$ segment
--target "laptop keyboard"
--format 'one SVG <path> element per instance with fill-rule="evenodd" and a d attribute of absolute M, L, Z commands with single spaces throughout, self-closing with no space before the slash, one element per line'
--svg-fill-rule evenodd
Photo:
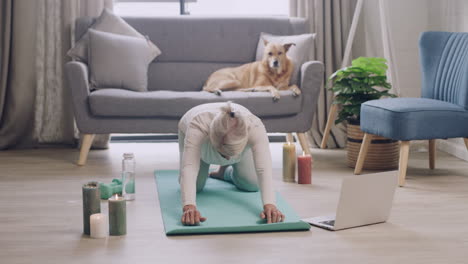
<path fill-rule="evenodd" d="M 319 223 L 331 226 L 334 226 L 335 222 L 335 220 L 331 220 L 327 221 L 324 221 Z"/>

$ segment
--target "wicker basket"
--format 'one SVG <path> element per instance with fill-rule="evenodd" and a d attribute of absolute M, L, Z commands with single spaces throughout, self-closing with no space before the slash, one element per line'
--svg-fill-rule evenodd
<path fill-rule="evenodd" d="M 364 161 L 363 169 L 374 170 L 389 170 L 398 168 L 399 156 L 399 141 L 388 139 L 383 137 L 374 136 L 369 147 L 365 162 Z M 364 134 L 360 129 L 360 124 L 348 123 L 347 128 L 347 133 L 348 137 L 347 144 L 347 165 L 352 168 L 354 168 L 356 164 Z"/>

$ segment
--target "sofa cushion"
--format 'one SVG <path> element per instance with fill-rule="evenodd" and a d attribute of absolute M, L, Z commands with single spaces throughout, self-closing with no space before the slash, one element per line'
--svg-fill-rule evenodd
<path fill-rule="evenodd" d="M 119 89 L 104 89 L 91 92 L 89 98 L 90 108 L 92 113 L 97 116 L 116 117 L 156 117 L 179 118 L 183 116 L 187 111 L 195 106 L 206 103 L 221 102 L 230 100 L 246 107 L 254 114 L 260 117 L 266 117 L 292 115 L 300 113 L 302 105 L 302 96 L 294 97 L 290 91 L 281 91 L 281 100 L 274 102 L 270 93 L 262 92 L 225 92 L 220 96 L 207 92 L 192 92 L 162 91 L 137 92 Z"/>
<path fill-rule="evenodd" d="M 389 99 L 374 100 L 364 103 L 361 107 L 361 130 L 368 133 L 385 137 L 397 140 L 421 140 L 460 137 L 468 137 L 468 112 L 461 106 L 446 102 L 432 99 L 420 98 L 393 98 Z"/>
<path fill-rule="evenodd" d="M 92 88 L 99 89 L 111 87 L 116 88 L 127 89 L 137 91 L 147 91 L 147 78 L 148 66 L 154 57 L 147 45 L 146 40 L 138 38 L 98 31 L 90 29 L 88 33 L 89 35 L 89 59 L 90 81 Z"/>
<path fill-rule="evenodd" d="M 270 42 L 283 44 L 294 43 L 295 45 L 291 46 L 286 55 L 291 59 L 294 64 L 294 70 L 291 77 L 290 82 L 291 86 L 293 84 L 299 85 L 300 71 L 301 66 L 307 61 L 313 59 L 311 54 L 315 50 L 314 45 L 315 38 L 315 34 L 308 34 L 294 35 L 282 36 L 274 35 L 262 32 L 260 35 L 257 47 L 256 60 L 259 61 L 263 58 L 265 49 L 264 40 Z"/>
<path fill-rule="evenodd" d="M 277 17 L 208 17 L 186 16 L 176 16 L 174 17 L 122 17 L 125 21 L 139 32 L 147 36 L 158 45 L 162 53 L 155 61 L 162 62 L 218 62 L 246 63 L 254 61 L 260 32 L 267 32 L 278 35 L 292 35 L 308 33 L 307 19 L 299 18 Z M 77 21 L 75 35 L 78 40 L 91 24 L 93 20 L 81 18 Z"/>
<path fill-rule="evenodd" d="M 221 68 L 236 66 L 254 61 L 259 37 L 261 32 L 267 32 L 277 35 L 298 35 L 308 32 L 308 24 L 306 19 L 300 18 L 276 17 L 211 17 L 180 16 L 176 17 L 122 17 L 125 22 L 142 34 L 146 35 L 158 45 L 162 52 L 149 66 L 148 79 L 148 90 L 199 91 L 210 74 Z M 96 24 L 95 19 L 83 17 L 76 21 L 75 38 L 80 40 L 86 33 L 88 28 Z"/>
<path fill-rule="evenodd" d="M 76 36 L 78 40 L 72 48 L 66 54 L 76 60 L 87 62 L 88 60 L 88 55 L 89 35 L 87 32 L 88 27 L 95 30 L 107 32 L 122 35 L 133 37 L 137 37 L 145 40 L 151 52 L 153 59 L 162 53 L 157 46 L 127 23 L 127 22 L 120 17 L 116 15 L 111 11 L 107 9 L 104 9 L 100 16 L 95 21 L 87 19 L 78 20 L 77 25 L 77 34 Z"/>
<path fill-rule="evenodd" d="M 208 63 L 186 62 L 162 62 L 154 63 L 154 62 L 150 64 L 148 71 L 148 90 L 162 90 L 183 91 L 201 91 L 204 84 L 210 75 L 217 70 L 226 67 L 236 67 L 242 64 L 237 63 Z"/>

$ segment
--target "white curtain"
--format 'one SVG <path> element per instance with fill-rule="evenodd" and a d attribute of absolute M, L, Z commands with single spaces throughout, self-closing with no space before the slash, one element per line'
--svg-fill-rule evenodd
<path fill-rule="evenodd" d="M 37 82 L 35 108 L 35 121 L 34 135 L 36 142 L 44 144 L 58 143 L 73 144 L 77 141 L 78 135 L 73 116 L 70 91 L 64 85 L 63 65 L 70 60 L 65 54 L 74 42 L 74 23 L 77 18 L 83 16 L 98 16 L 104 8 L 113 8 L 113 0 L 37 0 L 36 43 L 36 72 Z M 96 136 L 93 146 L 100 148 L 107 147 L 109 135 Z"/>
<path fill-rule="evenodd" d="M 323 62 L 325 66 L 324 82 L 334 72 L 340 67 L 344 53 L 346 42 L 351 24 L 356 0 L 290 0 L 290 16 L 308 18 L 310 31 L 316 33 L 315 48 L 315 59 Z M 316 113 L 312 127 L 308 134 L 312 146 L 316 147 L 320 145 L 328 114 L 334 95 L 323 86 L 319 99 Z M 346 138 L 345 127 L 341 124 L 332 126 L 331 133 L 327 144 L 328 148 L 344 147 L 346 143 Z"/>

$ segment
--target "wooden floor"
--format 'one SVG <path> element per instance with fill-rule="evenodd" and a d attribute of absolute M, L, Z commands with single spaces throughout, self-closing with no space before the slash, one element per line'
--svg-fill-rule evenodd
<path fill-rule="evenodd" d="M 406 186 L 397 190 L 391 217 L 387 223 L 335 232 L 314 228 L 307 232 L 296 232 L 165 237 L 153 175 L 154 169 L 176 169 L 178 165 L 178 149 L 176 143 L 132 144 L 111 144 L 111 150 L 91 151 L 87 167 L 74 166 L 79 151 L 70 149 L 52 149 L 9 151 L 0 152 L 0 264 L 27 263 L 202 263 L 206 264 L 251 263 L 405 263 L 468 263 L 468 163 L 439 152 L 435 171 L 428 170 L 428 153 L 411 153 Z M 128 204 L 128 236 L 97 240 L 82 236 L 81 185 L 90 180 L 108 181 L 119 176 L 122 152 L 134 152 L 137 160 L 137 200 Z M 313 186 L 303 186 L 281 182 L 281 143 L 270 144 L 273 152 L 275 186 L 303 218 L 333 213 L 337 202 L 342 177 L 353 173 L 352 169 L 346 167 L 345 152 L 341 150 L 313 150 L 315 165 L 313 172 Z M 101 204 L 106 212 L 106 202 Z"/>

